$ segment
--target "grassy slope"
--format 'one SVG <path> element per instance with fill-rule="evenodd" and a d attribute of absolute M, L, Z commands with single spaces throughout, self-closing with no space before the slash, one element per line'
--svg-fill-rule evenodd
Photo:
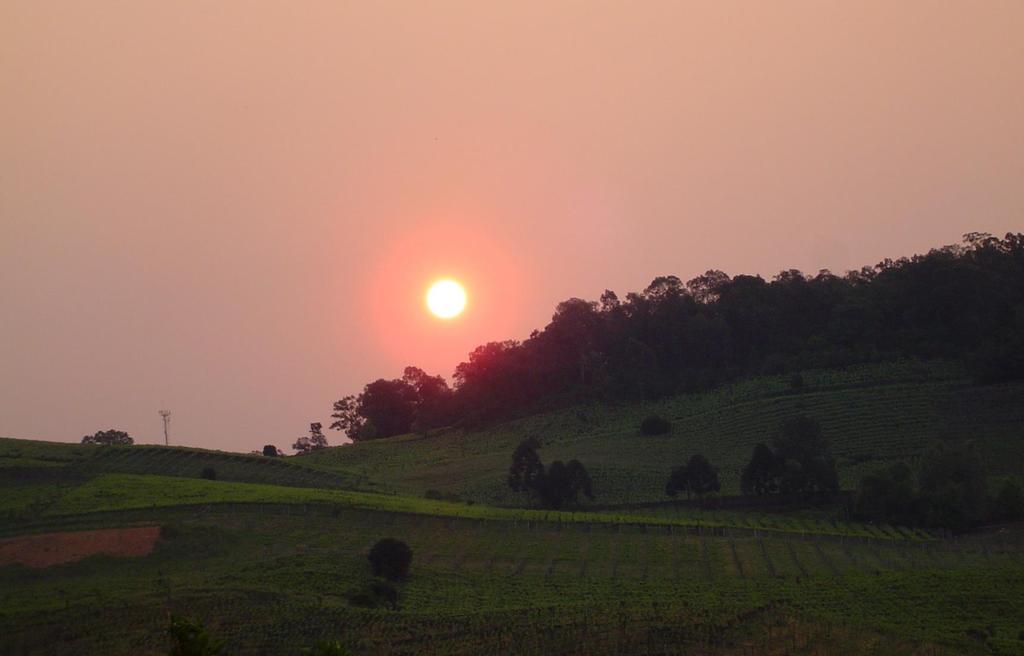
<path fill-rule="evenodd" d="M 214 481 L 147 475 L 104 474 L 77 486 L 16 486 L 0 499 L 0 517 L 15 522 L 111 511 L 219 504 L 311 504 L 354 509 L 476 520 L 606 525 L 643 524 L 655 527 L 721 527 L 755 529 L 770 533 L 811 534 L 826 536 L 851 536 L 884 540 L 918 540 L 931 538 L 923 532 L 883 526 L 735 512 L 680 511 L 670 514 L 571 512 L 501 508 L 364 492 Z"/>
<path fill-rule="evenodd" d="M 805 374 L 808 390 L 790 395 L 785 378 L 763 378 L 707 394 L 633 406 L 576 408 L 533 417 L 474 433 L 452 432 L 427 438 L 406 436 L 280 461 L 195 450 L 136 447 L 124 449 L 0 440 L 0 534 L 144 524 L 178 528 L 151 556 L 138 559 L 93 558 L 39 572 L 0 566 L 0 632 L 10 650 L 48 652 L 58 629 L 65 653 L 164 653 L 167 609 L 200 617 L 237 652 L 290 654 L 322 637 L 339 637 L 357 653 L 506 653 L 646 653 L 1024 653 L 1024 562 L 1018 534 L 1000 534 L 995 541 L 922 541 L 904 530 L 827 522 L 801 515 L 685 511 L 675 508 L 596 515 L 517 510 L 424 500 L 421 491 L 431 487 L 481 499 L 509 502 L 501 485 L 510 452 L 524 434 L 545 437 L 544 459 L 578 457 L 590 467 L 602 502 L 659 500 L 666 468 L 699 450 L 722 468 L 728 492 L 753 442 L 786 414 L 802 411 L 822 419 L 848 484 L 867 468 L 915 455 L 933 438 L 976 437 L 997 473 L 1019 471 L 1024 386 L 971 387 L 955 369 L 932 363 Z M 364 553 L 375 540 L 388 535 L 407 540 L 416 553 L 412 578 L 401 586 L 402 612 L 357 610 L 348 605 L 346 594 L 368 581 Z M 635 426 L 651 411 L 674 418 L 672 436 L 639 438 Z M 722 537 L 671 529 L 697 524 L 761 529 Z M 321 488 L 320 480 L 408 492 L 409 497 Z M 195 479 L 204 465 L 245 483 Z M 835 540 L 835 534 L 897 539 L 863 541 Z"/>
<path fill-rule="evenodd" d="M 305 459 L 277 458 L 182 447 L 167 447 L 151 445 L 136 445 L 129 447 L 109 447 L 0 438 L 0 482 L 17 480 L 22 483 L 37 481 L 41 483 L 65 479 L 78 480 L 106 473 L 149 474 L 197 478 L 206 467 L 214 468 L 218 480 L 305 487 L 348 488 L 359 487 L 372 489 L 372 483 L 313 466 Z"/>
<path fill-rule="evenodd" d="M 797 393 L 790 391 L 787 377 L 767 377 L 742 382 L 706 394 L 684 395 L 660 402 L 615 406 L 582 406 L 523 419 L 476 431 L 452 430 L 426 437 L 405 436 L 334 448 L 307 456 L 305 460 L 354 476 L 370 479 L 401 493 L 419 495 L 431 488 L 490 504 L 515 505 L 523 502 L 508 491 L 503 482 L 513 448 L 525 436 L 534 435 L 545 443 L 540 455 L 544 461 L 579 458 L 590 471 L 599 503 L 615 504 L 666 500 L 663 491 L 669 469 L 695 453 L 704 453 L 720 471 L 724 494 L 738 493 L 740 473 L 756 441 L 768 441 L 783 418 L 802 412 L 819 420 L 835 454 L 843 486 L 852 489 L 863 474 L 897 460 L 913 460 L 935 439 L 976 439 L 994 475 L 1018 474 L 1024 467 L 1024 384 L 974 387 L 957 366 L 943 363 L 903 363 L 804 373 L 805 388 Z M 655 412 L 671 419 L 674 427 L 670 435 L 648 437 L 637 434 L 640 419 Z"/>

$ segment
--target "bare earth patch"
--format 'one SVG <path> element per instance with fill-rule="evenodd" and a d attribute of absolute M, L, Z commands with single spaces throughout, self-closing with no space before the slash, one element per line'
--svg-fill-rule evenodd
<path fill-rule="evenodd" d="M 104 554 L 116 556 L 144 556 L 151 552 L 160 532 L 160 527 L 136 527 L 128 528 L 52 533 L 25 536 L 0 540 L 0 565 L 19 563 L 36 569 L 64 563 L 77 561 L 96 554 Z"/>

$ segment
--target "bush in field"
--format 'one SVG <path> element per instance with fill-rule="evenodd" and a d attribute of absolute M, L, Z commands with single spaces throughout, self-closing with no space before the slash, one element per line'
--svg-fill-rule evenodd
<path fill-rule="evenodd" d="M 104 445 L 132 445 L 134 441 L 127 432 L 111 429 L 104 431 L 99 431 L 92 435 L 84 436 L 81 440 L 81 444 Z"/>
<path fill-rule="evenodd" d="M 640 432 L 644 435 L 649 435 L 649 436 L 665 434 L 671 430 L 671 425 L 669 421 L 658 415 L 651 415 L 642 420 L 640 428 Z"/>
<path fill-rule="evenodd" d="M 271 444 L 268 444 L 263 447 L 262 451 L 262 455 L 268 457 L 277 457 L 281 455 L 280 450 L 276 446 Z"/>
<path fill-rule="evenodd" d="M 720 484 L 717 471 L 702 454 L 694 454 L 690 459 L 687 464 L 673 469 L 666 485 L 666 495 L 675 496 L 680 492 L 686 492 L 688 497 L 693 494 L 701 499 L 707 494 L 720 491 Z"/>
<path fill-rule="evenodd" d="M 201 622 L 197 620 L 176 617 L 172 616 L 170 626 L 168 630 L 172 641 L 172 646 L 169 652 L 169 656 L 215 656 L 221 654 L 224 648 L 224 642 L 211 637 Z"/>
<path fill-rule="evenodd" d="M 201 472 L 201 478 L 208 480 L 216 480 L 217 478 L 216 470 L 212 467 L 204 467 Z"/>
<path fill-rule="evenodd" d="M 413 555 L 412 551 L 405 542 L 392 538 L 384 538 L 375 544 L 368 555 L 373 574 L 394 581 L 405 579 L 408 575 Z"/>

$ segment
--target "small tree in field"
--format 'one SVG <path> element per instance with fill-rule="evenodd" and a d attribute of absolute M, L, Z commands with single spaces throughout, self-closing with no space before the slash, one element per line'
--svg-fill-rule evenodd
<path fill-rule="evenodd" d="M 515 492 L 524 491 L 531 494 L 537 490 L 538 480 L 544 476 L 544 467 L 537 453 L 540 444 L 537 439 L 532 437 L 524 440 L 519 444 L 513 454 L 512 462 L 507 481 L 508 486 Z"/>
<path fill-rule="evenodd" d="M 412 551 L 405 542 L 392 538 L 384 538 L 375 544 L 368 555 L 372 571 L 375 576 L 381 576 L 393 581 L 403 580 L 408 576 L 413 555 Z"/>
<path fill-rule="evenodd" d="M 780 464 L 773 451 L 763 443 L 758 443 L 754 449 L 751 459 L 742 472 L 741 483 L 741 489 L 744 495 L 764 495 L 778 492 L 781 473 Z"/>
<path fill-rule="evenodd" d="M 297 455 L 307 454 L 315 450 L 324 448 L 328 446 L 327 441 L 322 431 L 322 424 L 319 422 L 310 423 L 310 437 L 300 437 L 291 447 L 296 450 Z"/>
<path fill-rule="evenodd" d="M 277 457 L 281 455 L 280 450 L 276 446 L 271 444 L 268 444 L 263 447 L 262 451 L 262 455 L 268 457 Z"/>
<path fill-rule="evenodd" d="M 111 429 L 104 431 L 99 431 L 92 435 L 83 436 L 81 444 L 106 445 L 104 446 L 115 445 L 132 445 L 134 441 L 127 432 Z"/>

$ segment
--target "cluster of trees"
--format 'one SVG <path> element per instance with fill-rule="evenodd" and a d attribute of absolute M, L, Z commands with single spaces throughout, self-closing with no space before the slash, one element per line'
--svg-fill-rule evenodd
<path fill-rule="evenodd" d="M 984 233 L 970 233 L 960 244 L 838 275 L 825 270 L 813 275 L 787 269 L 768 281 L 758 276 L 730 275 L 714 269 L 685 283 L 675 276 L 657 276 L 645 290 L 622 298 L 608 290 L 596 302 L 573 298 L 559 304 L 549 324 L 523 341 L 492 342 L 478 347 L 455 369 L 453 390 L 442 379 L 410 366 L 401 379 L 373 381 L 359 394 L 335 402 L 331 428 L 344 431 L 354 442 L 463 422 L 491 420 L 585 399 L 653 398 L 685 391 L 698 391 L 744 375 L 787 372 L 906 357 L 963 359 L 982 382 L 1024 378 L 1024 234 L 1007 234 L 1003 240 Z"/>
<path fill-rule="evenodd" d="M 989 495 L 986 472 L 975 445 L 970 442 L 957 443 L 939 442 L 925 453 L 920 462 L 916 477 L 913 470 L 905 463 L 898 463 L 862 479 L 854 501 L 854 514 L 861 519 L 905 525 L 914 525 L 962 530 L 987 522 L 1011 521 L 1024 518 L 1024 493 L 1016 480 L 1007 480 L 994 497 Z"/>
<path fill-rule="evenodd" d="M 579 503 L 580 495 L 593 499 L 591 478 L 583 465 L 577 460 L 570 460 L 567 464 L 557 459 L 546 469 L 537 452 L 541 443 L 535 438 L 527 438 L 521 442 L 513 453 L 512 462 L 506 484 L 514 491 L 527 493 L 531 498 L 537 498 L 545 508 L 559 509 L 567 505 Z"/>
<path fill-rule="evenodd" d="M 759 442 L 755 447 L 751 459 L 741 474 L 741 492 L 746 495 L 787 494 L 827 494 L 839 491 L 839 483 L 834 459 L 818 422 L 809 417 L 799 415 L 788 419 L 783 422 L 773 442 L 773 448 Z"/>
<path fill-rule="evenodd" d="M 113 429 L 109 429 L 105 431 L 99 431 L 92 435 L 86 435 L 81 440 L 81 444 L 106 445 L 130 445 L 134 444 L 133 438 L 126 432 Z"/>
<path fill-rule="evenodd" d="M 691 457 L 686 465 L 682 465 L 673 469 L 666 484 L 666 494 L 674 497 L 680 492 L 686 492 L 688 499 L 692 493 L 702 500 L 705 495 L 718 492 L 720 487 L 717 469 L 712 466 L 705 456 L 697 453 Z"/>
<path fill-rule="evenodd" d="M 417 431 L 424 431 L 450 423 L 455 417 L 454 396 L 446 381 L 441 376 L 432 376 L 415 367 L 406 367 L 402 378 L 390 380 L 380 379 L 366 385 L 358 396 L 349 395 L 334 403 L 333 408 L 331 429 L 343 431 L 352 441 L 366 440 Z"/>
<path fill-rule="evenodd" d="M 314 422 L 310 424 L 309 435 L 298 438 L 292 446 L 297 455 L 303 455 L 319 449 L 326 448 L 328 444 L 327 440 L 323 433 L 321 422 Z M 264 455 L 270 455 L 274 456 L 279 455 L 276 448 L 271 445 L 266 445 L 263 450 Z M 276 453 L 268 453 L 268 447 L 273 449 Z"/>

